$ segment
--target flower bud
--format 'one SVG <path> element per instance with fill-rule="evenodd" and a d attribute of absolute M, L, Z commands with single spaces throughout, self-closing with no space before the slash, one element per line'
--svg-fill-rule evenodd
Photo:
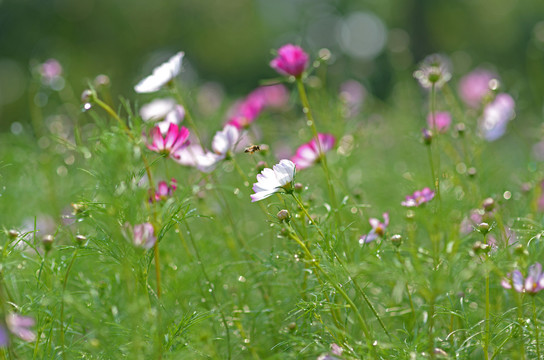
<path fill-rule="evenodd" d="M 425 145 L 430 145 L 432 142 L 433 135 L 431 130 L 427 129 L 428 128 L 423 128 L 422 131 L 422 135 L 423 141 Z"/>
<path fill-rule="evenodd" d="M 264 170 L 264 169 L 268 167 L 267 163 L 265 162 L 267 161 L 259 161 L 256 166 L 257 171 L 260 172 Z"/>
<path fill-rule="evenodd" d="M 12 229 L 8 231 L 8 237 L 12 239 L 16 239 L 19 235 L 19 232 L 16 230 Z"/>
<path fill-rule="evenodd" d="M 400 234 L 396 234 L 392 236 L 391 237 L 391 242 L 394 246 L 398 247 L 402 244 L 402 240 L 403 240 L 401 235 Z"/>
<path fill-rule="evenodd" d="M 495 205 L 493 198 L 489 197 L 482 202 L 482 206 L 486 212 L 489 212 L 493 210 Z"/>
<path fill-rule="evenodd" d="M 81 101 L 84 103 L 88 103 L 92 101 L 93 94 L 91 90 L 89 89 L 87 89 L 83 91 L 81 95 Z"/>
<path fill-rule="evenodd" d="M 288 210 L 284 209 L 282 209 L 277 213 L 277 217 L 280 222 L 286 221 L 284 222 L 289 222 L 290 218 L 290 214 Z"/>
<path fill-rule="evenodd" d="M 477 172 L 476 168 L 472 167 L 471 167 L 467 170 L 467 175 L 468 173 L 469 177 L 475 177 L 477 173 Z"/>
<path fill-rule="evenodd" d="M 294 191 L 298 193 L 301 193 L 303 189 L 303 187 L 304 187 L 302 183 L 298 183 L 298 182 L 294 184 Z"/>
<path fill-rule="evenodd" d="M 42 244 L 46 252 L 48 252 L 51 250 L 54 239 L 54 238 L 51 234 L 44 236 L 42 239 Z"/>
<path fill-rule="evenodd" d="M 110 84 L 110 79 L 107 75 L 103 74 L 99 74 L 94 80 L 94 83 L 95 87 L 105 86 L 109 86 Z"/>
<path fill-rule="evenodd" d="M 463 123 L 458 123 L 455 127 L 456 130 L 459 136 L 463 136 L 466 130 L 466 125 Z"/>
<path fill-rule="evenodd" d="M 75 239 L 76 239 L 76 242 L 80 245 L 84 244 L 84 242 L 88 239 L 83 235 L 78 234 Z"/>
<path fill-rule="evenodd" d="M 490 225 L 488 223 L 484 222 L 483 222 L 478 225 L 478 231 L 484 235 L 484 236 L 488 233 L 490 229 Z"/>
<path fill-rule="evenodd" d="M 480 241 L 476 241 L 473 245 L 472 249 L 474 253 L 474 254 L 478 255 L 482 253 L 487 253 L 490 251 L 491 247 L 487 244 L 483 243 Z"/>

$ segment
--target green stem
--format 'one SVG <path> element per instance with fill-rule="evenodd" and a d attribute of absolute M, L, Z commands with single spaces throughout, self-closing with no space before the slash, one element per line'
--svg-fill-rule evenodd
<path fill-rule="evenodd" d="M 79 248 L 76 248 L 74 252 L 71 260 L 69 264 L 64 278 L 61 296 L 60 322 L 60 328 L 61 330 L 60 339 L 62 355 L 62 359 L 66 359 L 65 335 L 64 320 L 64 295 L 67 284 L 69 274 L 76 259 Z"/>
<path fill-rule="evenodd" d="M 536 348 L 537 355 L 537 359 L 541 359 L 539 343 L 539 330 L 537 321 L 537 317 L 536 304 L 535 296 L 532 296 L 533 317 L 533 318 L 535 334 Z"/>
<path fill-rule="evenodd" d="M 520 294 L 516 292 L 517 307 L 517 311 L 519 330 L 519 338 L 520 359 L 524 360 L 526 359 L 525 352 L 525 348 L 524 344 L 523 335 L 524 330 L 523 325 L 524 320 L 523 317 L 523 307 L 522 294 Z"/>
<path fill-rule="evenodd" d="M 435 148 L 439 149 L 438 150 L 437 159 L 437 167 L 438 173 L 436 174 L 433 168 L 433 175 L 433 180 L 435 187 L 437 197 L 440 205 L 441 204 L 440 185 L 440 149 L 437 143 L 439 138 L 435 119 L 436 117 L 436 88 L 433 82 L 431 89 L 431 93 L 430 110 L 432 121 L 432 129 L 434 137 Z M 432 144 L 429 145 L 429 151 L 431 164 L 431 168 L 433 165 L 433 161 L 430 148 L 431 148 Z"/>
<path fill-rule="evenodd" d="M 330 199 L 336 222 L 337 229 L 340 229 L 342 223 L 338 206 L 335 192 L 327 162 L 326 156 L 322 149 L 317 130 L 308 99 L 302 79 L 300 77 L 296 79 L 298 91 L 305 115 L 306 115 L 308 125 L 311 127 L 314 138 L 317 145 L 320 156 L 320 162 L 326 178 Z M 343 234 L 339 230 L 339 234 L 343 239 Z"/>
<path fill-rule="evenodd" d="M 489 359 L 489 354 L 490 332 L 490 321 L 489 317 L 490 313 L 490 294 L 489 275 L 489 271 L 488 267 L 489 257 L 487 253 L 485 256 L 485 321 L 484 319 L 485 325 L 485 332 L 484 347 L 484 351 L 485 359 Z M 487 238 L 484 234 L 484 242 L 487 246 Z"/>

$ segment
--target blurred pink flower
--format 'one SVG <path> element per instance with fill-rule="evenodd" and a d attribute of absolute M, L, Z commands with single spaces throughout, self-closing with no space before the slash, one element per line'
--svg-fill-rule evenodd
<path fill-rule="evenodd" d="M 270 107 L 277 108 L 285 106 L 288 100 L 288 93 L 283 85 L 272 85 L 259 87 L 253 91 L 241 102 L 235 105 L 233 113 L 229 118 L 227 124 L 232 125 L 240 129 L 248 127 L 260 114 L 264 109 Z"/>
<path fill-rule="evenodd" d="M 341 84 L 340 89 L 339 98 L 344 102 L 345 106 L 344 113 L 346 117 L 351 117 L 355 116 L 359 113 L 365 98 L 367 92 L 363 85 L 359 82 L 355 80 L 348 80 Z"/>
<path fill-rule="evenodd" d="M 434 130 L 435 129 L 440 133 L 444 133 L 449 129 L 451 122 L 451 116 L 449 112 L 437 112 L 434 116 L 434 125 L 433 122 L 433 118 L 431 112 L 427 117 L 427 123 L 429 127 L 430 128 Z"/>
<path fill-rule="evenodd" d="M 406 196 L 405 201 L 401 202 L 401 205 L 407 207 L 417 207 L 425 203 L 430 201 L 434 198 L 435 194 L 430 188 L 426 187 L 424 189 L 416 191 L 411 195 Z"/>
<path fill-rule="evenodd" d="M 296 77 L 300 77 L 305 70 L 308 65 L 309 59 L 308 55 L 301 47 L 290 44 L 287 44 L 278 49 L 278 56 L 270 62 L 270 66 L 279 73 L 283 75 L 291 75 Z"/>
<path fill-rule="evenodd" d="M 162 135 L 166 134 L 171 123 L 178 125 L 182 122 L 185 116 L 185 110 L 182 105 L 177 104 L 175 100 L 171 98 L 167 98 L 163 99 L 157 99 L 141 107 L 140 111 L 140 115 L 144 121 L 157 121 L 156 125 L 160 128 Z"/>
<path fill-rule="evenodd" d="M 177 181 L 173 178 L 172 178 L 169 186 L 166 181 L 160 181 L 158 184 L 157 190 L 152 192 L 153 193 L 149 200 L 151 202 L 164 200 L 171 196 L 173 192 L 177 189 Z"/>
<path fill-rule="evenodd" d="M 160 129 L 157 125 L 151 130 L 150 135 L 152 139 L 152 143 L 147 145 L 148 149 L 163 154 L 167 155 L 175 159 L 179 156 L 179 151 L 188 145 L 189 130 L 184 127 L 179 128 L 177 124 L 170 124 L 166 135 L 164 137 L 161 133 Z"/>
<path fill-rule="evenodd" d="M 63 70 L 61 64 L 55 59 L 52 58 L 45 61 L 40 67 L 40 73 L 44 82 L 45 83 L 49 84 L 62 75 Z"/>
<path fill-rule="evenodd" d="M 161 88 L 176 77 L 179 73 L 181 69 L 182 60 L 185 52 L 179 52 L 172 57 L 166 62 L 154 69 L 151 75 L 145 78 L 138 83 L 133 89 L 138 93 L 149 93 L 158 91 Z"/>
<path fill-rule="evenodd" d="M 36 335 L 30 328 L 35 325 L 35 321 L 33 318 L 16 314 L 9 314 L 6 319 L 6 323 L 9 331 L 13 334 L 23 340 L 28 342 L 32 342 L 36 340 Z"/>
<path fill-rule="evenodd" d="M 473 108 L 478 108 L 482 102 L 484 96 L 490 93 L 489 81 L 498 77 L 490 71 L 483 69 L 475 69 L 460 79 L 458 91 L 461 98 L 467 105 Z"/>
<path fill-rule="evenodd" d="M 515 103 L 512 97 L 505 93 L 500 93 L 495 97 L 494 101 L 487 105 L 484 110 L 483 115 L 479 123 L 479 128 L 482 135 L 487 141 L 493 141 L 501 137 L 504 133 L 508 122 L 515 117 Z"/>
<path fill-rule="evenodd" d="M 384 223 L 380 222 L 379 219 L 373 218 L 369 218 L 369 222 L 372 228 L 369 233 L 360 237 L 359 242 L 362 246 L 362 244 L 371 242 L 380 237 L 384 235 L 385 231 L 389 224 L 389 217 L 388 213 L 383 213 Z"/>
<path fill-rule="evenodd" d="M 311 166 L 315 163 L 319 161 L 322 156 L 319 151 L 319 147 L 315 139 L 313 139 L 307 143 L 300 146 L 297 150 L 295 155 L 291 159 L 296 165 L 298 169 L 303 169 Z M 333 135 L 320 133 L 318 135 L 319 143 L 321 147 L 321 151 L 325 153 L 332 149 L 335 144 L 335 138 Z"/>
<path fill-rule="evenodd" d="M 542 272 L 542 268 L 541 264 L 537 262 L 529 267 L 528 272 L 527 278 L 524 279 L 523 276 L 519 270 L 515 270 L 502 279 L 501 284 L 505 289 L 510 289 L 514 288 L 517 292 L 524 293 L 529 293 L 534 294 L 538 292 L 544 288 L 544 275 Z"/>
<path fill-rule="evenodd" d="M 141 224 L 134 225 L 133 229 L 133 244 L 138 247 L 141 247 L 145 249 L 151 249 L 155 245 L 156 239 L 153 226 L 151 223 L 146 222 Z"/>

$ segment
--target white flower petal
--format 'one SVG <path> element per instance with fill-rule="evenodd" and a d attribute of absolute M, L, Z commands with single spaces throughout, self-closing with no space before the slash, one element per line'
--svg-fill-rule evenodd
<path fill-rule="evenodd" d="M 140 81 L 134 88 L 135 91 L 139 93 L 148 93 L 157 91 L 176 76 L 178 75 L 181 69 L 181 65 L 184 54 L 184 52 L 179 52 L 172 57 L 166 62 L 154 69 L 152 75 L 149 76 Z"/>

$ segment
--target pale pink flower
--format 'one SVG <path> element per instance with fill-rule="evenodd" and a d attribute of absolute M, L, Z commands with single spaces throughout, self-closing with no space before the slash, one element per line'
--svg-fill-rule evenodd
<path fill-rule="evenodd" d="M 284 159 L 277 164 L 273 166 L 273 169 L 265 168 L 261 173 L 257 175 L 257 183 L 253 183 L 253 189 L 255 193 L 251 195 L 252 202 L 254 202 L 267 198 L 275 193 L 283 190 L 290 191 L 292 187 L 292 183 L 295 177 L 296 167 L 292 161 Z"/>
<path fill-rule="evenodd" d="M 291 159 L 296 165 L 298 169 L 303 169 L 311 166 L 320 160 L 322 156 L 319 151 L 319 147 L 314 137 L 310 142 L 309 142 L 300 146 L 297 150 L 295 155 Z M 335 137 L 330 134 L 324 134 L 320 133 L 318 136 L 320 146 L 323 153 L 327 152 L 333 148 L 335 144 Z"/>
<path fill-rule="evenodd" d="M 308 65 L 309 61 L 309 56 L 301 47 L 290 44 L 287 44 L 278 49 L 278 56 L 270 62 L 270 66 L 280 74 L 289 76 L 290 75 L 297 77 L 300 77 L 305 70 Z"/>
<path fill-rule="evenodd" d="M 158 126 L 156 126 L 151 130 L 150 135 L 152 140 L 151 144 L 147 144 L 148 149 L 163 154 L 167 155 L 175 159 L 179 158 L 179 151 L 188 145 L 189 130 L 184 127 L 179 128 L 177 124 L 170 124 L 168 130 L 167 134 L 163 136 Z"/>
<path fill-rule="evenodd" d="M 348 80 L 341 84 L 340 89 L 339 98 L 344 102 L 345 106 L 344 113 L 346 117 L 351 117 L 355 116 L 359 113 L 365 98 L 367 92 L 364 86 L 359 82 L 355 80 Z"/>
<path fill-rule="evenodd" d="M 380 237 L 384 235 L 385 231 L 389 224 L 389 216 L 387 212 L 382 215 L 385 222 L 381 222 L 376 218 L 369 218 L 369 222 L 372 228 L 369 233 L 360 237 L 359 242 L 361 244 L 367 243 L 371 242 Z"/>
<path fill-rule="evenodd" d="M 30 328 L 35 325 L 35 321 L 33 318 L 16 314 L 9 314 L 6 319 L 6 324 L 10 332 L 21 339 L 28 342 L 33 342 L 36 338 L 36 334 Z"/>
<path fill-rule="evenodd" d="M 430 201 L 434 198 L 435 194 L 430 188 L 426 187 L 424 189 L 416 191 L 411 195 L 406 196 L 405 201 L 401 202 L 401 205 L 407 207 L 417 207 L 425 203 Z"/>
<path fill-rule="evenodd" d="M 517 292 L 535 294 L 544 288 L 544 275 L 542 272 L 542 268 L 541 264 L 537 262 L 529 267 L 528 272 L 527 278 L 524 279 L 523 276 L 519 270 L 515 270 L 502 279 L 501 284 L 505 289 L 509 289 L 514 288 Z"/>
<path fill-rule="evenodd" d="M 147 223 L 138 224 L 133 227 L 133 244 L 138 247 L 141 247 L 145 249 L 151 249 L 155 245 L 156 239 L 153 226 L 151 223 L 145 222 Z"/>
<path fill-rule="evenodd" d="M 214 137 L 212 143 L 212 152 L 208 152 L 203 155 L 197 157 L 197 167 L 204 172 L 210 172 L 216 167 L 219 162 L 231 155 L 234 151 L 241 135 L 239 131 L 235 126 L 227 124 L 223 130 L 217 132 Z"/>
<path fill-rule="evenodd" d="M 485 107 L 482 118 L 480 119 L 479 128 L 482 135 L 487 141 L 493 141 L 501 137 L 505 133 L 508 122 L 515 117 L 515 103 L 512 97 L 505 93 L 499 93 L 492 102 Z"/>
<path fill-rule="evenodd" d="M 430 128 L 434 130 L 435 128 L 439 133 L 443 133 L 445 132 L 449 129 L 451 122 L 451 116 L 449 112 L 436 112 L 434 115 L 434 125 L 433 122 L 433 117 L 431 113 L 429 113 L 427 119 L 427 123 L 429 127 Z"/>
<path fill-rule="evenodd" d="M 458 91 L 461 98 L 467 105 L 473 108 L 478 108 L 482 102 L 483 98 L 490 93 L 490 81 L 497 78 L 496 74 L 484 69 L 476 69 L 461 78 L 459 85 Z"/>
<path fill-rule="evenodd" d="M 159 90 L 165 85 L 169 82 L 173 80 L 179 73 L 181 69 L 182 60 L 185 52 L 178 52 L 178 53 L 169 59 L 169 60 L 153 70 L 152 75 L 149 76 L 140 81 L 133 89 L 138 93 L 148 93 L 155 92 Z"/>
<path fill-rule="evenodd" d="M 45 84 L 49 84 L 53 82 L 62 75 L 63 70 L 61 64 L 55 59 L 52 58 L 45 61 L 40 67 L 40 73 Z"/>

